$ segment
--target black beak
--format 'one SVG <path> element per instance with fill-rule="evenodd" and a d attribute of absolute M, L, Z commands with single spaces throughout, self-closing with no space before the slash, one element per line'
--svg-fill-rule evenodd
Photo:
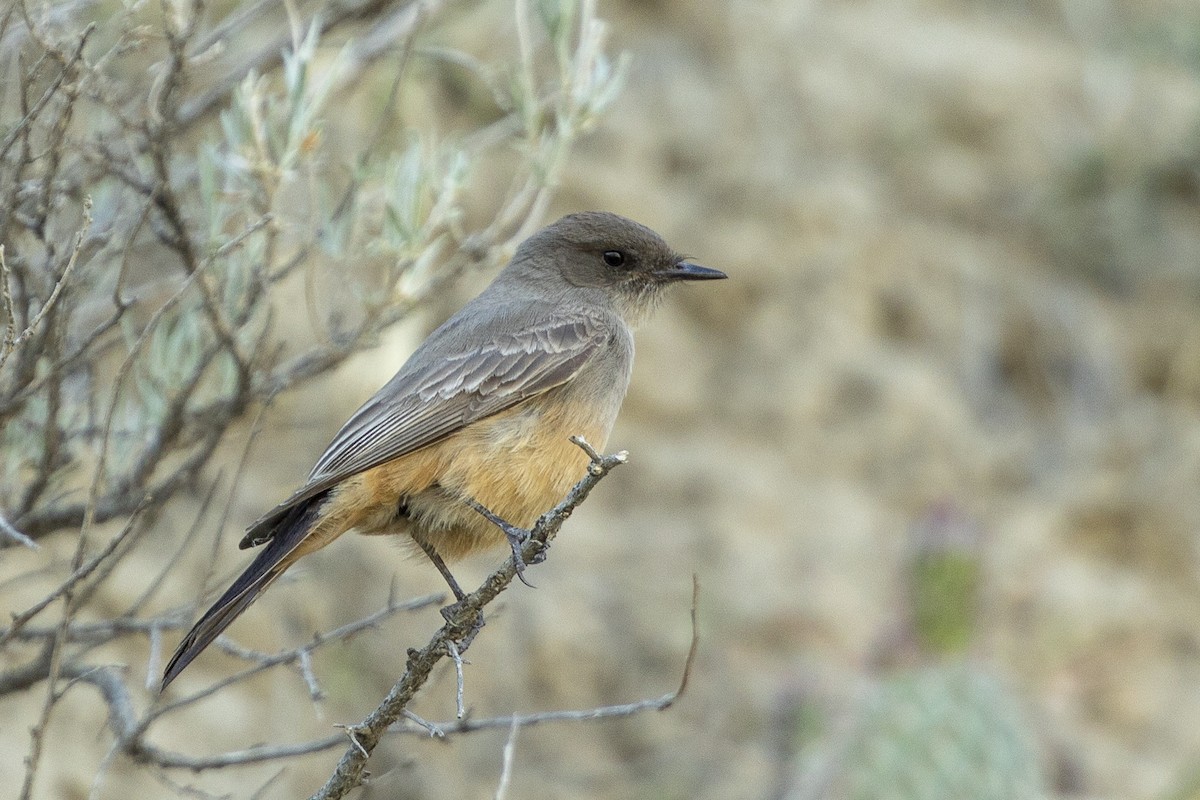
<path fill-rule="evenodd" d="M 724 279 L 729 276 L 718 270 L 709 268 L 686 262 L 681 262 L 668 269 L 655 271 L 655 276 L 665 281 L 687 280 L 685 281 Z"/>

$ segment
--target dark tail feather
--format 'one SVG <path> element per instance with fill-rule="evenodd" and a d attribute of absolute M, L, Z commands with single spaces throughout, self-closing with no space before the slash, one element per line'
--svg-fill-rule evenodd
<path fill-rule="evenodd" d="M 166 667 L 160 690 L 165 690 L 175 677 L 241 614 L 259 595 L 262 591 L 290 566 L 289 556 L 308 534 L 324 496 L 319 495 L 294 508 L 279 521 L 269 542 L 248 567 L 195 624 L 179 645 Z"/>

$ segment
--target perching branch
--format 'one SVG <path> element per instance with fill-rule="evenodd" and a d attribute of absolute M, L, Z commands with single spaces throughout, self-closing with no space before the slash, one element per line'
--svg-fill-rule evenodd
<path fill-rule="evenodd" d="M 351 742 L 325 785 L 313 795 L 312 800 L 332 800 L 343 797 L 351 790 L 364 782 L 368 758 L 391 725 L 402 718 L 408 704 L 428 679 L 434 666 L 454 650 L 461 654 L 466 651 L 483 625 L 482 610 L 507 588 L 517 574 L 516 557 L 511 557 L 488 577 L 480 587 L 459 602 L 442 610 L 447 621 L 421 650 L 410 650 L 405 672 L 377 708 L 360 723 L 345 728 Z M 612 455 L 600 455 L 582 437 L 571 437 L 591 458 L 587 473 L 559 504 L 539 518 L 521 549 L 525 564 L 533 564 L 541 556 L 571 514 L 610 471 L 627 460 L 625 451 Z"/>

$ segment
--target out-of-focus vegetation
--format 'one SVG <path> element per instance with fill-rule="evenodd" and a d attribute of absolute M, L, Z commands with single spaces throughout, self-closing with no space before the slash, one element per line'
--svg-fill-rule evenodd
<path fill-rule="evenodd" d="M 520 730 L 511 758 L 509 797 L 926 797 L 979 785 L 976 797 L 1190 798 L 1200 749 L 1200 11 L 1191 2 L 601 2 L 614 49 L 629 54 L 626 88 L 561 164 L 559 191 L 530 226 L 563 211 L 604 207 L 646 222 L 699 261 L 731 275 L 718 291 L 675 296 L 640 334 L 637 373 L 612 445 L 632 452 L 568 525 L 533 583 L 509 594 L 471 651 L 464 679 L 472 714 L 589 707 L 655 695 L 674 687 L 689 638 L 691 573 L 700 577 L 702 646 L 687 693 L 668 713 Z M 396 168 L 377 184 L 377 211 L 411 170 L 401 153 L 425 153 L 422 165 L 454 167 L 453 149 L 513 140 L 512 6 L 446 7 L 406 50 L 355 72 L 355 80 L 334 85 L 320 139 L 322 158 L 274 206 L 305 219 L 360 175 L 356 153 L 370 149 Z M 86 620 L 117 619 L 196 525 L 177 575 L 155 595 L 160 611 L 191 601 L 210 570 L 240 565 L 232 535 L 295 485 L 345 415 L 387 379 L 414 339 L 486 279 L 474 271 L 426 298 L 428 313 L 377 349 L 279 397 L 257 421 L 236 425 L 210 459 L 204 480 L 153 521 L 161 549 L 140 545 L 86 605 Z M 382 623 L 378 629 L 311 654 L 324 696 L 311 703 L 301 670 L 255 677 L 163 723 L 159 743 L 202 755 L 265 742 L 308 741 L 362 717 L 438 621 L 435 611 Z M 387 601 L 440 589 L 438 576 L 384 542 L 347 539 L 276 588 L 230 634 L 237 642 L 268 652 L 294 647 Z M 320 343 L 364 314 L 363 298 L 349 290 L 395 263 L 371 248 L 389 248 L 385 214 L 344 241 L 360 241 L 367 254 L 349 259 L 326 251 L 335 228 L 295 224 L 280 255 L 316 239 L 300 285 L 270 330 Z M 372 759 L 368 797 L 491 796 L 499 782 L 506 730 L 456 739 L 448 745 L 397 736 Z M 53 716 L 44 796 L 86 795 L 109 742 L 95 694 L 72 688 Z M 42 551 L 10 548 L 0 556 L 5 603 L 24 608 L 69 574 L 75 540 L 64 531 L 40 538 Z M 532 140 L 471 158 L 471 183 L 460 194 L 463 225 L 487 225 L 505 196 L 509 176 L 522 173 Z M 274 779 L 265 796 L 296 796 L 327 774 L 326 762 L 242 769 L 233 782 L 170 772 L 162 780 L 237 794 Z M 7 700 L 1 765 L 18 776 L 42 695 Z M 111 762 L 99 797 L 168 793 L 136 763 Z M 93 652 L 139 679 L 151 648 L 145 634 Z M 154 229 L 130 252 L 130 280 L 153 281 L 164 257 Z M 455 677 L 451 669 L 414 711 L 434 721 L 453 715 Z M 348 28 L 320 38 L 314 64 L 356 63 Z M 57 222 L 58 265 L 82 224 L 82 191 Z M 237 669 L 226 657 L 194 664 L 196 689 Z M 252 196 L 218 244 L 249 228 L 261 213 Z M 259 47 L 233 40 L 211 58 L 235 64 Z M 410 82 L 387 109 L 397 59 L 408 59 Z M 234 8 L 210 8 L 211 23 L 239 19 Z M 200 489 L 221 478 L 211 509 Z"/>

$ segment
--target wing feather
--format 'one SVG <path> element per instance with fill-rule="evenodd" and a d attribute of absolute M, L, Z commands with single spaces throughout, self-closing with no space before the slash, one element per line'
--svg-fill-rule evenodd
<path fill-rule="evenodd" d="M 297 505 L 350 476 L 432 444 L 475 421 L 504 410 L 528 398 L 562 384 L 574 376 L 608 338 L 608 328 L 603 320 L 592 316 L 554 317 L 539 325 L 526 326 L 519 331 L 496 336 L 484 345 L 426 363 L 419 349 L 394 378 L 352 416 L 317 461 L 304 487 L 251 526 L 240 545 L 247 548 L 269 540 L 273 523 Z"/>

